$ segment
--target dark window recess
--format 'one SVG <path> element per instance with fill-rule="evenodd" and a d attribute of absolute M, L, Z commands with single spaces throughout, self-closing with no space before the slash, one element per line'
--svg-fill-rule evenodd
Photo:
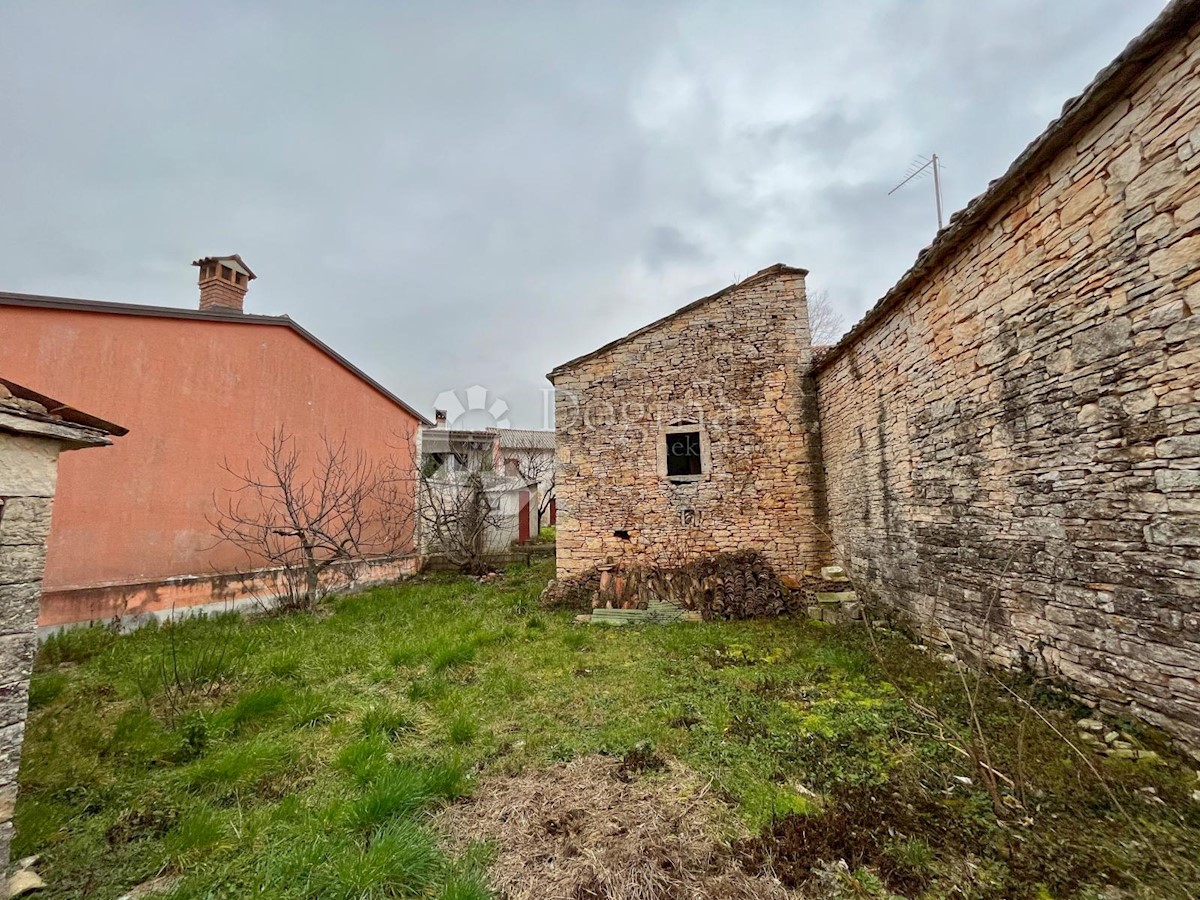
<path fill-rule="evenodd" d="M 702 475 L 700 438 L 699 432 L 680 432 L 666 435 L 667 467 L 667 477 Z"/>
<path fill-rule="evenodd" d="M 628 531 L 624 529 L 620 529 L 613 532 L 614 537 L 624 540 L 630 540 L 630 535 Z"/>

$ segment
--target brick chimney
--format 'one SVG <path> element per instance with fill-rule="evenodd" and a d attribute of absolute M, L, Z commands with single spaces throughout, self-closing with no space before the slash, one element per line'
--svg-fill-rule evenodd
<path fill-rule="evenodd" d="M 237 254 L 227 256 L 212 256 L 193 261 L 192 265 L 199 267 L 198 283 L 200 290 L 199 309 L 203 311 L 228 312 L 242 312 L 249 281 L 255 279 L 255 275 Z"/>

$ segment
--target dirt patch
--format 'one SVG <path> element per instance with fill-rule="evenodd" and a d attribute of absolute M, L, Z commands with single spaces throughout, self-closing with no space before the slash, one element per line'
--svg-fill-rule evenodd
<path fill-rule="evenodd" d="M 644 742 L 636 745 L 624 754 L 614 774 L 619 780 L 629 783 L 637 776 L 649 772 L 659 772 L 667 768 L 667 761 L 655 752 L 652 746 Z"/>
<path fill-rule="evenodd" d="M 877 874 L 890 890 L 904 896 L 918 896 L 928 885 L 931 873 L 913 847 L 926 847 L 925 838 L 938 839 L 945 833 L 944 815 L 935 804 L 914 791 L 917 803 L 905 801 L 898 793 L 882 787 L 843 787 L 831 792 L 820 815 L 789 814 L 773 822 L 752 840 L 737 841 L 734 848 L 750 871 L 770 871 L 787 886 L 815 889 L 830 872 L 829 866 L 841 863 L 851 870 L 865 868 Z"/>
<path fill-rule="evenodd" d="M 492 842 L 497 850 L 490 877 L 502 896 L 511 900 L 781 900 L 796 897 L 771 876 L 745 872 L 719 835 L 740 836 L 730 810 L 710 792 L 707 784 L 677 762 L 667 762 L 659 773 L 633 779 L 621 759 L 593 755 L 520 776 L 483 779 L 472 797 L 441 812 L 437 822 L 454 850 L 461 851 L 474 842 Z"/>
<path fill-rule="evenodd" d="M 105 836 L 110 845 L 118 846 L 142 839 L 163 837 L 177 822 L 177 812 L 168 806 L 149 801 L 137 809 L 125 810 L 107 830 Z"/>

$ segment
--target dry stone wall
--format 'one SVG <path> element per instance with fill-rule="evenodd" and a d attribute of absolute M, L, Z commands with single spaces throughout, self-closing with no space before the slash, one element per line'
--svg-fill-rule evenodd
<path fill-rule="evenodd" d="M 555 371 L 558 478 L 557 560 L 559 577 L 574 577 L 607 560 L 673 565 L 700 553 L 760 549 L 779 573 L 799 575 L 824 561 L 821 534 L 813 525 L 820 503 L 819 446 L 814 425 L 816 411 L 803 270 L 775 266 L 634 334 L 631 338 Z M 707 471 L 699 480 L 675 484 L 663 475 L 661 451 L 666 429 L 681 422 L 697 422 L 704 434 Z"/>
<path fill-rule="evenodd" d="M 818 371 L 818 392 L 831 524 L 848 566 L 877 600 L 897 605 L 933 635 L 983 649 L 1007 665 L 1029 664 L 1066 677 L 1086 696 L 1164 726 L 1200 749 L 1200 40 L 1195 29 L 1166 52 L 1107 111 L 1021 189 L 963 246 Z"/>
<path fill-rule="evenodd" d="M 17 777 L 28 702 L 28 687 L 36 644 L 36 631 L 46 539 L 49 532 L 59 443 L 43 439 L 0 433 L 0 873 L 7 863 L 13 830 L 12 819 L 17 792 Z"/>

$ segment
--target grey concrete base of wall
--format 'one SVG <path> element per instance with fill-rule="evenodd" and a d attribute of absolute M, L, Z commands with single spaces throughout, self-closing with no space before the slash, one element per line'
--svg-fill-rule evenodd
<path fill-rule="evenodd" d="M 262 569 L 246 572 L 176 577 L 158 582 L 111 585 L 47 592 L 42 596 L 42 612 L 37 635 L 42 639 L 65 628 L 109 623 L 126 632 L 154 621 L 162 622 L 197 615 L 210 615 L 233 611 L 247 613 L 275 609 L 284 597 L 282 569 Z M 373 560 L 330 570 L 323 581 L 330 592 L 355 591 L 394 582 L 420 570 L 423 558 L 414 555 L 391 559 Z"/>

